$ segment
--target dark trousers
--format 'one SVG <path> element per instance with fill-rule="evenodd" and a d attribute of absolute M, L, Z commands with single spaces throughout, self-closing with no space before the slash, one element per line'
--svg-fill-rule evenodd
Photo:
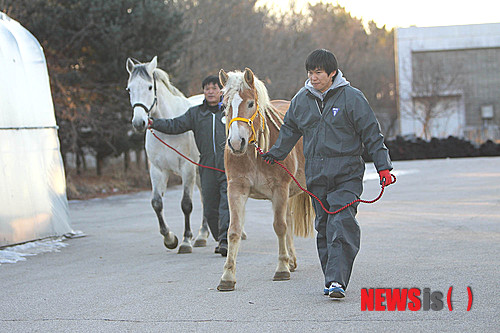
<path fill-rule="evenodd" d="M 225 174 L 218 171 L 208 169 L 200 168 L 200 175 L 203 203 L 203 210 L 204 218 L 206 218 L 213 238 L 221 243 L 227 243 L 227 232 L 229 225 L 229 212 L 227 194 L 227 180 Z"/>
<path fill-rule="evenodd" d="M 329 287 L 332 281 L 340 283 L 346 289 L 350 279 L 354 261 L 360 246 L 360 228 L 356 218 L 358 202 L 334 215 L 325 213 L 317 200 L 313 200 L 313 206 L 316 212 L 315 227 L 317 234 L 317 249 L 325 280 L 325 286 Z M 357 159 L 342 157 L 338 157 L 331 164 L 322 160 L 309 161 L 308 189 L 320 199 L 327 210 L 334 211 L 359 198 L 363 189 L 362 179 L 364 172 L 364 164 Z M 315 171 L 319 173 L 314 175 L 310 173 Z"/>

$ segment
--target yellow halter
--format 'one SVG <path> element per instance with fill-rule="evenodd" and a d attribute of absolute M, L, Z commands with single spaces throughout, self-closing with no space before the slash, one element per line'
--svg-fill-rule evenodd
<path fill-rule="evenodd" d="M 252 131 L 252 135 L 249 140 L 249 143 L 253 143 L 256 139 L 257 138 L 253 122 L 257 115 L 257 114 L 260 116 L 262 129 L 264 132 L 265 128 L 265 120 L 262 114 L 261 114 L 259 105 L 256 101 L 256 110 L 252 117 L 248 119 L 246 118 L 240 117 L 236 117 L 230 120 L 229 124 L 228 125 L 228 130 L 233 122 L 236 121 L 242 121 L 247 123 L 250 127 Z"/>

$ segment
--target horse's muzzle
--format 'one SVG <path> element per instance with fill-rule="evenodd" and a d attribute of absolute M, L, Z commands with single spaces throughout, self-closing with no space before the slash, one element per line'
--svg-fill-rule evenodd
<path fill-rule="evenodd" d="M 241 138 L 235 145 L 232 144 L 230 139 L 227 140 L 231 153 L 235 154 L 236 155 L 240 155 L 245 153 L 247 149 L 247 144 L 245 138 Z"/>
<path fill-rule="evenodd" d="M 145 131 L 146 127 L 146 123 L 145 121 L 141 119 L 142 120 L 133 120 L 132 122 L 132 126 L 134 130 L 135 131 L 140 133 Z"/>

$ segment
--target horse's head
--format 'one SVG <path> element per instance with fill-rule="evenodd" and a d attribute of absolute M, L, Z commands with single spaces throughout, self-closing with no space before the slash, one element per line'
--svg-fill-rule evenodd
<path fill-rule="evenodd" d="M 227 140 L 228 146 L 233 154 L 242 154 L 246 153 L 249 143 L 256 139 L 257 132 L 261 123 L 258 113 L 257 92 L 255 86 L 255 80 L 253 72 L 246 67 L 244 73 L 238 72 L 233 72 L 227 73 L 221 68 L 219 75 L 220 81 L 224 87 L 223 91 L 224 95 L 223 103 L 226 114 Z M 257 127 L 256 122 L 260 124 Z"/>
<path fill-rule="evenodd" d="M 153 72 L 157 67 L 157 58 L 156 56 L 148 63 L 136 63 L 130 58 L 127 59 L 126 66 L 129 76 L 127 90 L 130 95 L 130 102 L 133 108 L 133 113 L 132 124 L 134 129 L 140 132 L 145 130 L 149 115 L 157 104 L 156 80 L 154 79 Z"/>

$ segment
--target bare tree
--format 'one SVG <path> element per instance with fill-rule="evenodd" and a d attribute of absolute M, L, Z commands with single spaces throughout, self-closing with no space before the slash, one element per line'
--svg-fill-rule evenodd
<path fill-rule="evenodd" d="M 394 38 L 393 31 L 388 31 L 383 27 L 378 29 L 374 22 L 369 22 L 366 28 L 360 19 L 354 18 L 341 5 L 319 3 L 309 7 L 309 21 L 305 28 L 308 36 L 312 41 L 314 48 L 328 48 L 336 55 L 340 68 L 344 75 L 353 85 L 361 90 L 369 101 L 381 124 L 383 133 L 390 136 L 396 134 L 397 112 L 395 87 Z"/>
<path fill-rule="evenodd" d="M 221 68 L 228 70 L 242 70 L 246 67 L 251 68 L 258 77 L 264 81 L 272 99 L 290 99 L 303 84 L 305 79 L 304 60 L 312 48 L 307 35 L 303 29 L 305 18 L 302 14 L 290 11 L 270 15 L 268 7 L 256 7 L 256 0 L 199 1 L 189 0 L 181 0 L 177 2 L 184 14 L 184 26 L 192 31 L 186 39 L 182 55 L 174 68 L 179 77 L 173 79 L 189 94 L 199 93 L 201 89 L 200 83 L 205 76 L 218 73 Z"/>
<path fill-rule="evenodd" d="M 446 59 L 442 57 L 433 57 L 423 53 L 414 53 L 412 60 L 411 92 L 406 100 L 402 104 L 401 113 L 413 119 L 421 125 L 422 129 L 421 135 L 426 139 L 430 139 L 432 135 L 432 128 L 437 126 L 439 121 L 444 122 L 451 116 L 458 111 L 458 100 L 463 93 L 463 87 L 460 66 L 456 64 L 451 69 L 449 64 L 445 64 Z"/>

